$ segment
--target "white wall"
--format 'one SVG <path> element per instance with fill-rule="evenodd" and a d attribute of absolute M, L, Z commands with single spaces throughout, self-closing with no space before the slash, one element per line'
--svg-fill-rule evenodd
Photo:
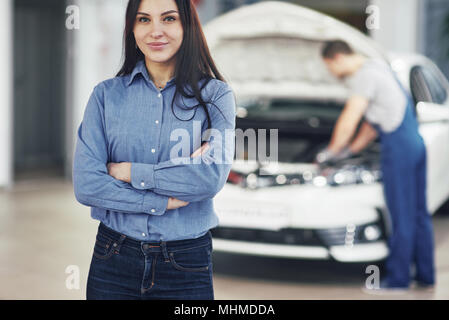
<path fill-rule="evenodd" d="M 71 31 L 69 46 L 71 50 L 69 63 L 71 72 L 67 74 L 68 91 L 67 95 L 71 101 L 68 101 L 70 113 L 67 120 L 72 122 L 67 125 L 68 130 L 67 152 L 66 176 L 70 177 L 77 130 L 81 122 L 88 99 L 95 85 L 104 80 L 114 77 L 121 67 L 123 30 L 124 30 L 127 0 L 77 0 L 76 4 L 80 9 L 80 29 Z"/>
<path fill-rule="evenodd" d="M 418 52 L 419 50 L 418 44 L 419 10 L 419 0 L 371 0 L 371 4 L 378 6 L 380 15 L 380 28 L 377 30 L 371 30 L 370 35 L 385 48 L 390 51 L 405 52 Z"/>
<path fill-rule="evenodd" d="M 13 122 L 12 113 L 13 94 L 12 87 L 13 80 L 12 71 L 12 52 L 13 48 L 12 43 L 12 0 L 2 0 L 0 3 L 0 41 L 1 45 L 0 56 L 0 139 L 0 187 L 11 186 L 12 180 L 12 126 Z"/>

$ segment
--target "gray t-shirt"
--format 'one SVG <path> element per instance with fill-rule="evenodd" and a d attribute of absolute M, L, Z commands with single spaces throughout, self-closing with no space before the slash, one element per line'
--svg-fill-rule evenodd
<path fill-rule="evenodd" d="M 346 78 L 346 83 L 349 88 L 350 95 L 357 95 L 365 97 L 369 100 L 369 104 L 364 116 L 368 121 L 379 125 L 384 132 L 393 132 L 402 122 L 406 108 L 407 99 L 394 77 L 390 68 L 386 63 L 380 60 L 371 59 L 367 59 L 360 69 L 356 71 L 353 75 Z"/>

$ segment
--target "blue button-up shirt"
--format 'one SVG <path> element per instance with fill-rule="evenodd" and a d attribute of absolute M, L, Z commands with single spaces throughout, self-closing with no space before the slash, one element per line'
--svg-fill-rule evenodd
<path fill-rule="evenodd" d="M 178 95 L 172 111 L 171 105 L 176 86 L 173 77 L 161 91 L 155 86 L 148 73 L 144 61 L 140 60 L 131 74 L 106 80 L 96 85 L 91 94 L 78 130 L 73 169 L 73 182 L 76 199 L 81 203 L 91 208 L 91 216 L 113 229 L 141 241 L 166 241 L 196 238 L 203 235 L 210 229 L 218 225 L 219 221 L 213 207 L 213 197 L 223 188 L 230 171 L 235 149 L 235 97 L 229 85 L 222 81 L 213 78 L 202 90 L 202 97 L 206 101 L 210 116 L 212 130 L 207 131 L 207 117 L 203 107 L 191 108 L 199 103 L 195 98 L 185 98 Z M 109 162 L 131 162 L 131 183 L 120 181 L 108 174 L 107 166 Z M 171 210 L 166 210 L 169 196 L 189 202 L 187 206 Z M 210 147 L 202 156 L 191 158 L 191 154 L 200 147 L 203 139 L 209 141 Z M 198 85 L 205 84 L 203 79 Z"/>

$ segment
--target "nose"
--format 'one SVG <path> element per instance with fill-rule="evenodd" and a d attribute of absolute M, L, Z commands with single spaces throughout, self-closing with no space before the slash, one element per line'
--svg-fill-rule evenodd
<path fill-rule="evenodd" d="M 153 23 L 150 32 L 150 34 L 152 38 L 157 39 L 162 37 L 164 32 L 163 33 L 163 28 L 162 24 L 156 21 L 156 22 Z"/>

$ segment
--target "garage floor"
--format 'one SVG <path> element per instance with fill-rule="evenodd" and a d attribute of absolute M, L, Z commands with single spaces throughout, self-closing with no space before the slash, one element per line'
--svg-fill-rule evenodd
<path fill-rule="evenodd" d="M 0 299 L 85 299 L 85 286 L 98 223 L 90 218 L 89 209 L 76 202 L 70 183 L 57 180 L 43 182 L 36 181 L 20 182 L 11 191 L 0 190 Z M 216 299 L 449 299 L 449 214 L 434 216 L 436 251 L 437 278 L 438 284 L 434 293 L 411 290 L 407 294 L 381 296 L 364 293 L 361 289 L 367 276 L 365 272 L 366 265 L 355 264 L 347 265 L 328 262 L 301 261 L 286 259 L 277 259 L 214 253 L 214 283 Z M 80 288 L 67 289 L 66 280 L 69 275 L 65 269 L 72 265 L 80 267 Z"/>

